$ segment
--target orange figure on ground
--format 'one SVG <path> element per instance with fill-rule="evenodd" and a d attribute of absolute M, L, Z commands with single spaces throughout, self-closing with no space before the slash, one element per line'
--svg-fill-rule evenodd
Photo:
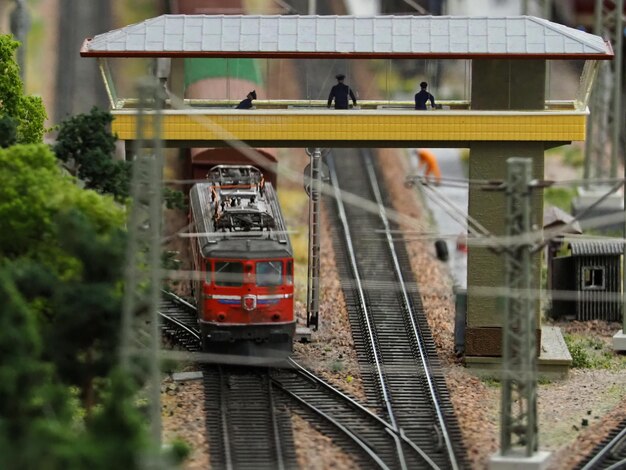
<path fill-rule="evenodd" d="M 436 185 L 439 185 L 441 180 L 441 175 L 438 163 L 436 158 L 434 154 L 430 151 L 426 149 L 417 149 L 416 151 L 419 161 L 417 170 L 419 171 L 422 167 L 425 167 L 424 177 L 427 182 L 430 180 L 431 174 L 434 179 Z"/>

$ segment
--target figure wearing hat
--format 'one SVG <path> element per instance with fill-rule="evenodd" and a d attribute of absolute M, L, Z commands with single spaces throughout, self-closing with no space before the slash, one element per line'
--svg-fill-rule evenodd
<path fill-rule="evenodd" d="M 420 88 L 421 88 L 419 92 L 415 94 L 415 110 L 426 110 L 426 104 L 429 100 L 433 109 L 435 108 L 435 100 L 433 95 L 426 90 L 428 86 L 427 82 L 420 82 Z"/>
<path fill-rule="evenodd" d="M 246 98 L 247 99 L 242 100 L 236 107 L 236 109 L 248 109 L 252 108 L 252 101 L 256 99 L 257 99 L 256 91 L 254 90 L 250 92 L 249 92 Z"/>
<path fill-rule="evenodd" d="M 349 100 L 348 98 L 349 96 L 352 100 L 355 107 L 357 105 L 357 101 L 355 96 L 350 87 L 344 84 L 343 82 L 345 78 L 345 74 L 337 74 L 336 78 L 338 82 L 331 90 L 328 99 L 327 106 L 329 109 L 334 98 L 335 104 L 335 109 L 348 109 L 348 104 Z"/>

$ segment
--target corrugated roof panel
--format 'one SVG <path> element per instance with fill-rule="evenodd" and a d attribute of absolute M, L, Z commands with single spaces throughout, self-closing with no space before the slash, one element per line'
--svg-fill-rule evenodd
<path fill-rule="evenodd" d="M 421 56 L 454 54 L 463 58 L 496 54 L 500 56 L 526 54 L 553 56 L 561 59 L 565 55 L 583 55 L 587 58 L 611 58 L 613 53 L 602 38 L 539 18 L 525 17 L 376 16 L 370 17 L 336 16 L 223 15 L 165 15 L 96 36 L 86 42 L 80 54 L 98 56 L 114 50 L 116 56 L 142 55 L 161 56 L 184 52 L 211 57 L 227 52 L 250 54 L 258 52 L 277 52 L 298 55 L 317 52 L 327 54 L 351 52 L 362 54 L 398 56 L 415 55 Z"/>
<path fill-rule="evenodd" d="M 608 240 L 584 240 L 578 241 L 569 241 L 570 248 L 573 255 L 618 255 L 623 253 L 624 245 L 619 242 Z"/>

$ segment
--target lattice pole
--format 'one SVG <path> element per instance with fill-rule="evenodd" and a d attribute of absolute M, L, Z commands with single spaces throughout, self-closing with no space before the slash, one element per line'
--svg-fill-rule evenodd
<path fill-rule="evenodd" d="M 531 292 L 531 243 L 522 239 L 530 230 L 531 159 L 523 158 L 509 158 L 506 190 L 507 196 L 507 232 L 510 242 L 505 250 L 506 256 L 505 276 L 509 295 L 506 303 L 503 333 L 501 455 L 505 456 L 525 454 L 528 458 L 538 450 L 536 391 L 537 375 L 536 344 L 536 321 Z"/>
<path fill-rule="evenodd" d="M 319 323 L 319 299 L 320 251 L 321 185 L 321 180 L 322 152 L 320 148 L 306 149 L 310 156 L 310 174 L 306 175 L 309 179 L 309 243 L 307 299 L 307 326 L 317 330 Z"/>
<path fill-rule="evenodd" d="M 149 385 L 150 426 L 155 452 L 160 449 L 161 436 L 160 373 L 159 361 L 160 335 L 157 310 L 160 297 L 161 265 L 162 189 L 163 155 L 161 137 L 161 109 L 163 101 L 163 89 L 152 76 L 141 81 L 138 87 L 139 95 L 139 108 L 137 116 L 137 135 L 135 145 L 131 188 L 132 204 L 128 224 L 129 238 L 127 252 L 120 356 L 123 369 Z"/>

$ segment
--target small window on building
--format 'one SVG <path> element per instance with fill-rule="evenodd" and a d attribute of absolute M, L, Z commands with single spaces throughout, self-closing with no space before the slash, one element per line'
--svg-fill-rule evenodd
<path fill-rule="evenodd" d="M 582 290 L 597 290 L 605 288 L 605 268 L 596 266 L 586 266 L 582 268 Z"/>

